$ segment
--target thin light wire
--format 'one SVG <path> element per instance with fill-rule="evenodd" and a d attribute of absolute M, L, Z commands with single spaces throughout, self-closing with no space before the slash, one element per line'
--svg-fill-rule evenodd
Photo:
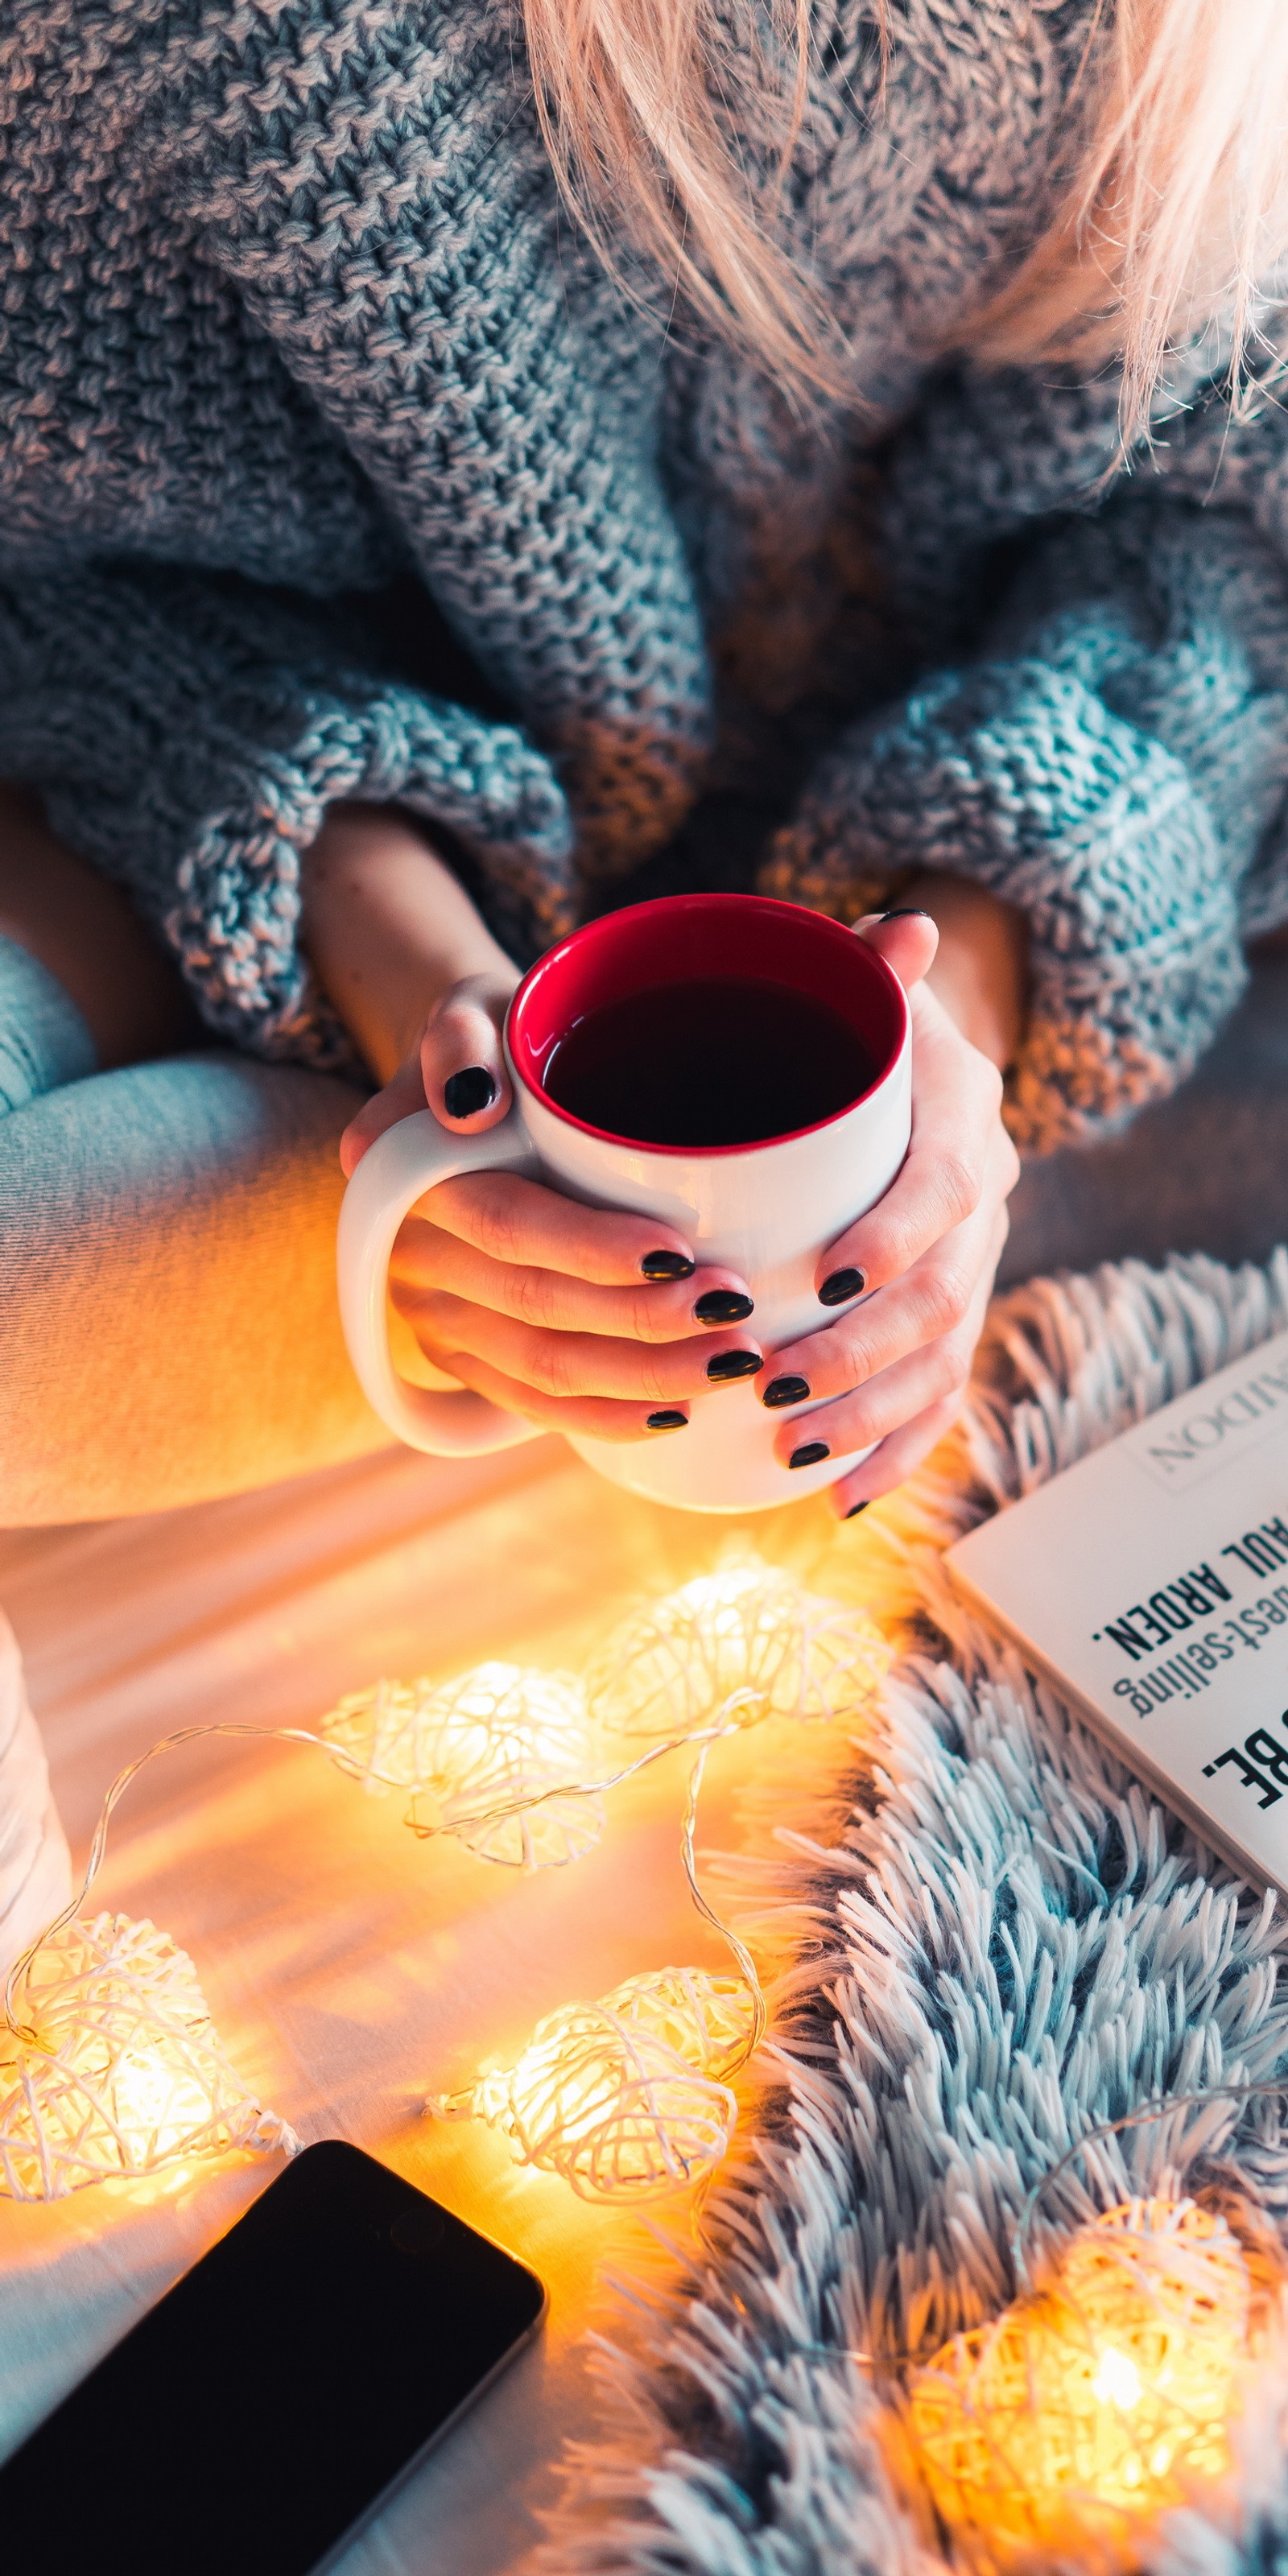
<path fill-rule="evenodd" d="M 158 1740 L 117 1774 L 103 1800 L 91 1845 L 88 1863 L 80 1889 L 11 1966 L 4 1988 L 4 2016 L 9 2032 L 27 2046 L 42 2046 L 39 2034 L 16 2017 L 15 2001 L 18 1987 L 41 1948 L 74 1920 L 89 1894 L 105 1856 L 110 1820 L 119 1800 L 139 1772 L 160 1755 L 197 1740 L 218 1736 L 299 1743 L 324 1749 L 339 1766 L 358 1778 L 374 1777 L 369 1766 L 355 1761 L 344 1749 L 307 1730 L 292 1728 L 263 1728 L 236 1721 L 220 1721 L 185 1727 Z M 383 1785 L 397 1788 L 399 1782 L 387 1781 Z"/>
<path fill-rule="evenodd" d="M 1179 2095 L 1159 2096 L 1118 2119 L 1099 2125 L 1073 2144 L 1028 2192 L 1011 2240 L 1012 2259 L 1019 2283 L 1032 2286 L 1025 2243 L 1041 2202 L 1068 2169 L 1086 2151 L 1123 2132 L 1192 2109 L 1201 2109 L 1212 2103 L 1288 2096 L 1288 2075 L 1241 2085 L 1223 2085 Z"/>
<path fill-rule="evenodd" d="M 692 1901 L 696 1909 L 729 1948 L 749 1989 L 754 2009 L 750 2038 L 726 2070 L 726 2076 L 739 2072 L 762 2042 L 768 2022 L 768 2007 L 750 1950 L 710 1904 L 698 1881 L 694 1852 L 697 1803 L 711 1745 L 748 1729 L 738 1724 L 736 1711 L 761 1697 L 755 1689 L 744 1685 L 721 1702 L 718 1716 L 723 1722 L 657 1743 L 614 1774 L 597 1782 L 560 1784 L 522 1801 L 478 1811 L 454 1813 L 450 1825 L 422 1825 L 411 1818 L 412 1830 L 425 1840 L 443 1832 L 477 1831 L 513 1813 L 520 1802 L 525 1813 L 559 1795 L 597 1795 L 622 1785 L 664 1755 L 696 1744 L 701 1748 L 691 1771 L 681 1831 L 681 1858 Z"/>
<path fill-rule="evenodd" d="M 41 1948 L 74 1920 L 84 1904 L 105 1859 L 110 1821 L 122 1795 L 145 1767 L 161 1755 L 203 1739 L 218 1737 L 297 1744 L 321 1750 L 348 1776 L 389 1788 L 405 1788 L 406 1784 L 377 1769 L 334 1740 L 312 1730 L 291 1727 L 265 1728 L 238 1721 L 213 1721 L 176 1730 L 156 1741 L 117 1774 L 107 1792 L 98 1817 L 82 1884 L 63 1909 L 24 1950 L 10 1968 L 4 1987 L 4 2017 L 9 2033 L 26 2046 L 41 2047 L 40 2033 L 18 2017 L 16 1999 L 23 1979 Z M 609 1778 L 591 1782 L 561 1782 L 533 1797 L 513 1798 L 490 1807 L 453 1815 L 450 1823 L 422 1824 L 415 1813 L 417 1791 L 412 1793 L 406 1822 L 422 1841 L 446 1834 L 456 1835 L 527 1812 L 555 1797 L 593 1796 L 620 1785 L 661 1757 L 685 1746 L 701 1745 L 700 1765 L 712 1743 L 739 1730 L 733 1713 L 757 1694 L 742 1687 L 721 1704 L 717 1722 L 698 1734 L 688 1733 L 653 1746 Z M 686 1808 L 687 1840 L 684 1844 L 686 1876 L 696 1905 L 731 1947 L 752 1989 L 757 2046 L 767 2019 L 763 1995 L 746 1949 L 714 1913 L 699 1890 L 692 1863 L 692 1814 Z"/>
<path fill-rule="evenodd" d="M 450 1823 L 424 1824 L 410 1811 L 406 1822 L 419 1840 L 431 1839 L 445 1832 L 455 1835 L 467 1829 L 473 1831 L 504 1820 L 518 1811 L 526 1812 L 560 1796 L 597 1796 L 622 1785 L 667 1754 L 696 1744 L 705 1748 L 731 1734 L 745 1731 L 728 1715 L 727 1721 L 665 1739 L 652 1745 L 618 1771 L 595 1781 L 557 1782 L 534 1795 L 474 1810 L 454 1810 Z M 718 1718 L 758 1698 L 759 1694 L 749 1687 L 741 1687 L 720 1704 Z M 411 1795 L 411 1811 L 415 1808 L 416 1798 L 426 1793 L 417 1789 Z"/>
<path fill-rule="evenodd" d="M 1201 2109 L 1215 2102 L 1235 2102 L 1274 2097 L 1288 2098 L 1287 2075 L 1241 2085 L 1221 2085 L 1186 2094 L 1156 2097 L 1127 2114 L 1100 2125 L 1075 2142 L 1037 2182 L 1026 2196 L 1010 2244 L 1019 2290 L 1032 2284 L 1024 2243 L 1042 2199 L 1077 2158 L 1087 2150 L 1123 2132 L 1192 2109 Z M 861 2348 L 794 2340 L 793 2352 L 834 2361 L 851 2361 L 888 2377 L 904 2369 L 918 2367 L 927 2357 L 925 2350 L 896 2350 L 878 2354 Z M 936 2348 L 944 2340 L 941 2335 L 935 2338 Z"/>
<path fill-rule="evenodd" d="M 746 2065 L 763 2041 L 768 2021 L 768 2009 L 752 1954 L 731 1927 L 722 1920 L 703 1893 L 696 1874 L 694 1842 L 698 1800 L 710 1745 L 704 1743 L 691 1770 L 681 1831 L 681 1857 L 694 1907 L 728 1946 L 750 1991 L 753 2007 L 752 2025 L 747 2039 L 734 2058 L 722 2068 L 722 2079 L 726 2081 Z"/>

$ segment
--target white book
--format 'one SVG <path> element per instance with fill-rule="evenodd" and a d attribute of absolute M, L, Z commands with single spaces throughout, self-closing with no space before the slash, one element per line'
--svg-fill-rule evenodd
<path fill-rule="evenodd" d="M 1288 1892 L 1288 1333 L 1283 1333 L 1126 1432 L 961 1540 L 946 1553 L 951 1576 L 972 1605 L 1008 1633 L 1128 1765 L 1245 1873 Z"/>

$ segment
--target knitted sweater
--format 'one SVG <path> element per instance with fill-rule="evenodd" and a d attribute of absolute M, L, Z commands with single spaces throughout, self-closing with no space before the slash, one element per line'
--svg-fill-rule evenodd
<path fill-rule="evenodd" d="M 394 799 L 423 816 L 517 956 L 528 954 L 663 849 L 691 882 L 719 872 L 693 813 L 753 815 L 771 888 L 852 918 L 925 863 L 966 871 L 1025 907 L 1032 926 L 1035 1009 L 1008 1113 L 1021 1142 L 1042 1146 L 1120 1115 L 1186 1071 L 1239 993 L 1242 937 L 1288 917 L 1288 432 L 1274 409 L 1228 438 L 1201 350 L 1184 369 L 1160 465 L 1115 494 L 1116 386 L 1034 371 L 984 379 L 934 367 L 952 321 L 1010 271 L 1050 212 L 1075 135 L 1091 0 L 897 0 L 886 94 L 864 0 L 815 0 L 816 70 L 787 210 L 852 348 L 854 400 L 800 423 L 751 365 L 694 331 L 678 341 L 609 279 L 561 214 L 507 0 L 9 0 L 0 55 L 0 775 L 35 784 L 63 838 L 122 883 L 174 947 L 210 1027 L 262 1053 L 327 1059 L 340 1044 L 297 945 L 300 861 L 334 797 Z M 440 638 L 440 685 L 406 644 L 409 627 Z"/>

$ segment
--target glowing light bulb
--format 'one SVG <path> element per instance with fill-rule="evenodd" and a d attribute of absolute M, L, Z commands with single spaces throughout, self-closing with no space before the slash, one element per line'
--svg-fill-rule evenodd
<path fill-rule="evenodd" d="M 1141 2385 L 1139 2372 L 1127 2356 L 1110 2348 L 1104 2351 L 1091 2384 L 1093 2393 L 1102 2404 L 1113 2405 L 1125 2410 L 1134 2407 L 1140 2401 Z"/>
<path fill-rule="evenodd" d="M 911 2382 L 908 2405 L 915 2443 L 935 2504 L 964 2547 L 994 2563 L 1019 2560 L 1036 2549 L 1083 2556 L 1104 2544 L 1128 2549 L 1142 2517 L 1180 2503 L 1199 2481 L 1222 2479 L 1230 2468 L 1229 2423 L 1237 2410 L 1248 2339 L 1251 2280 L 1241 2248 L 1224 2220 L 1191 2204 L 1153 2199 L 1125 2204 L 1074 2233 L 1044 2288 L 1010 2307 L 994 2323 L 954 2338 Z"/>
<path fill-rule="evenodd" d="M 114 2124 L 119 2133 L 141 2141 L 144 2162 L 149 2166 L 182 2152 L 182 2144 L 206 2115 L 207 2100 L 197 2079 L 177 2068 L 160 2048 L 130 2050 L 112 2069 L 109 2086 Z"/>
<path fill-rule="evenodd" d="M 148 2174 L 175 2160 L 242 2149 L 293 2154 L 300 2144 L 293 2131 L 251 2098 L 220 2045 L 189 1958 L 149 1922 L 102 1915 L 73 1923 L 41 1944 L 24 1979 L 19 2001 L 36 2039 L 0 2041 L 0 2191 L 17 2200 L 55 2199 L 85 2185 L 115 2176 Z"/>
<path fill-rule="evenodd" d="M 640 2200 L 660 2196 L 711 2169 L 726 2151 L 738 2111 L 726 2078 L 743 2061 L 754 2025 L 754 1999 L 741 1980 L 674 1968 L 630 1979 L 596 2002 L 569 2005 L 543 2019 L 513 2067 L 488 2070 L 465 2093 L 432 2099 L 426 2107 L 438 2117 L 480 2117 L 508 2135 L 516 2160 L 561 2175 L 581 2197 Z"/>
<path fill-rule="evenodd" d="M 594 1720 L 606 1730 L 626 1737 L 682 1738 L 717 1722 L 751 1725 L 771 1714 L 808 1720 L 846 1718 L 870 1703 L 892 1660 L 889 1647 L 863 1613 L 806 1593 L 794 1575 L 752 1559 L 737 1561 L 688 1583 L 625 1619 L 595 1656 L 586 1676 L 587 1700 Z"/>
<path fill-rule="evenodd" d="M 500 1661 L 484 1663 L 445 1685 L 382 1681 L 341 1701 L 320 1723 L 323 1736 L 377 1795 L 397 1786 L 435 1804 L 438 1830 L 450 1833 L 481 1859 L 527 1870 L 566 1865 L 593 1847 L 603 1830 L 603 1809 L 598 1797 L 574 1794 L 574 1784 L 594 1775 L 595 1763 L 583 1687 L 573 1674 L 523 1669 Z"/>

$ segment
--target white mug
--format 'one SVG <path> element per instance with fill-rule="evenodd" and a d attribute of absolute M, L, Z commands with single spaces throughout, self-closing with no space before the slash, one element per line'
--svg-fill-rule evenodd
<path fill-rule="evenodd" d="M 903 987 L 878 953 L 838 923 L 798 906 L 753 896 L 694 894 L 637 905 L 592 921 L 541 957 L 517 989 L 506 1017 L 504 1043 L 515 1103 L 495 1128 L 467 1136 L 447 1130 L 425 1109 L 389 1128 L 366 1153 L 344 1195 L 338 1244 L 340 1310 L 351 1359 L 366 1396 L 386 1425 L 411 1447 L 437 1455 L 481 1453 L 537 1437 L 537 1428 L 470 1391 L 440 1392 L 412 1385 L 395 1372 L 389 1346 L 386 1281 L 394 1239 L 414 1204 L 440 1181 L 486 1168 L 520 1172 L 590 1206 L 647 1213 L 680 1229 L 700 1265 L 726 1264 L 745 1278 L 754 1301 L 754 1332 L 766 1354 L 838 1319 L 818 1298 L 813 1281 L 820 1253 L 887 1190 L 907 1154 L 911 1121 L 910 1019 Z M 590 1126 L 552 1099 L 543 1079 L 556 1045 L 589 1010 L 658 987 L 672 1011 L 678 986 L 731 977 L 785 986 L 840 1011 L 856 1031 L 875 1070 L 865 1091 L 817 1124 L 752 1145 L 646 1145 Z M 801 1498 L 844 1477 L 869 1451 L 849 1452 L 792 1472 L 777 1461 L 772 1442 L 782 1423 L 809 1414 L 815 1403 L 770 1413 L 748 1379 L 693 1398 L 688 1429 L 623 1444 L 574 1435 L 570 1445 L 605 1477 L 654 1501 L 707 1512 L 744 1512 Z"/>

